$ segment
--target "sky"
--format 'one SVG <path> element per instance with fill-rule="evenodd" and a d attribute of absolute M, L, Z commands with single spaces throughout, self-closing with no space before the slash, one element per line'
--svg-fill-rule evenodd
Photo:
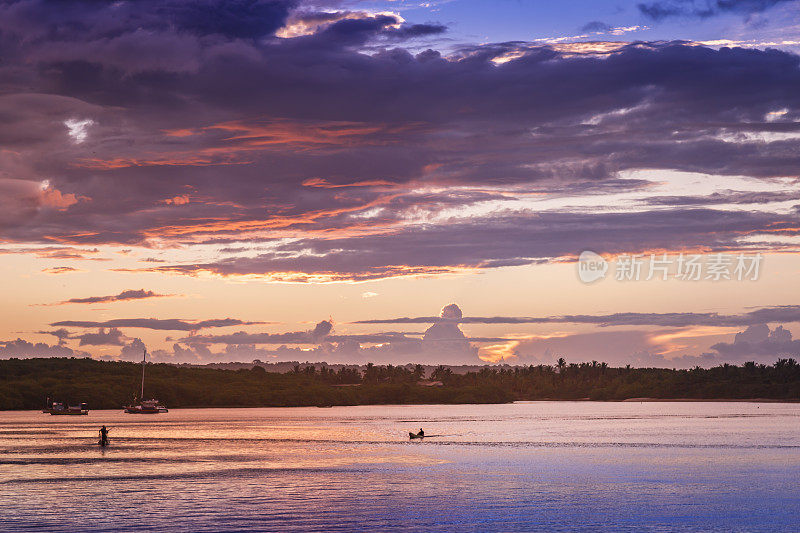
<path fill-rule="evenodd" d="M 139 360 L 145 347 L 154 361 L 192 363 L 227 361 L 325 361 L 331 363 L 553 364 L 557 359 L 680 368 L 752 361 L 767 363 L 800 353 L 800 239 L 800 2 L 791 0 L 513 1 L 158 0 L 120 1 L 0 0 L 0 266 L 5 304 L 0 307 L 0 358 L 66 356 Z"/>

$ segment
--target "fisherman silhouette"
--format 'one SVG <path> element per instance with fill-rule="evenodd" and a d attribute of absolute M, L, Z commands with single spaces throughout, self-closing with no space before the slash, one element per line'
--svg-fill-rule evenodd
<path fill-rule="evenodd" d="M 420 437 L 424 437 L 424 432 L 422 428 L 421 427 L 418 434 Z"/>
<path fill-rule="evenodd" d="M 104 426 L 102 426 L 99 431 L 99 445 L 102 446 L 107 446 L 108 444 L 108 432 L 109 430 Z"/>

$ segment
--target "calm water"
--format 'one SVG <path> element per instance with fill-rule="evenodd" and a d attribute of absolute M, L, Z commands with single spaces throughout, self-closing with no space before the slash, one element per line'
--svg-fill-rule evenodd
<path fill-rule="evenodd" d="M 35 412 L 0 412 L 0 531 L 235 531 L 308 531 L 405 529 L 415 531 L 647 530 L 800 531 L 800 404 L 532 402 L 489 406 L 378 406 L 322 408 L 174 410 L 162 415 L 126 415 L 119 411 L 92 411 L 87 417 L 58 417 Z M 111 428 L 109 449 L 98 449 L 96 429 L 103 423 Z M 408 431 L 422 427 L 433 437 L 409 442 Z"/>

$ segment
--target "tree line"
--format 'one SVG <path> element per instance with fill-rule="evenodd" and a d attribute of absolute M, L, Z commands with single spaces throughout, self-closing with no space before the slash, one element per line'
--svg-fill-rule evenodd
<path fill-rule="evenodd" d="M 260 366 L 235 370 L 155 364 L 147 364 L 146 398 L 156 398 L 169 407 L 257 407 L 446 403 L 503 403 L 518 400 L 623 400 L 633 398 L 678 399 L 747 399 L 800 400 L 800 365 L 793 359 L 781 359 L 771 366 L 749 362 L 740 366 L 727 364 L 711 368 L 680 369 L 613 367 L 598 362 L 567 364 L 563 359 L 553 366 L 484 367 L 477 371 L 456 373 L 448 366 L 437 366 L 429 372 L 422 366 L 367 365 L 361 368 L 343 367 L 335 370 L 324 365 L 295 365 L 288 373 L 268 372 Z M 117 409 L 132 402 L 140 387 L 141 364 L 80 358 L 32 358 L 0 360 L 0 409 L 41 409 L 47 399 L 71 403 L 88 402 L 90 409 Z"/>

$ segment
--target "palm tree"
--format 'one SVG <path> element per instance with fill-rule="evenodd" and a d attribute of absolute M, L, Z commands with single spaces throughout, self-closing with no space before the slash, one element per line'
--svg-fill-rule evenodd
<path fill-rule="evenodd" d="M 556 365 L 559 369 L 559 373 L 562 373 L 567 364 L 564 358 L 560 357 L 557 361 Z"/>
<path fill-rule="evenodd" d="M 431 374 L 431 379 L 433 380 L 445 382 L 451 377 L 453 373 L 451 369 L 440 364 Z"/>

